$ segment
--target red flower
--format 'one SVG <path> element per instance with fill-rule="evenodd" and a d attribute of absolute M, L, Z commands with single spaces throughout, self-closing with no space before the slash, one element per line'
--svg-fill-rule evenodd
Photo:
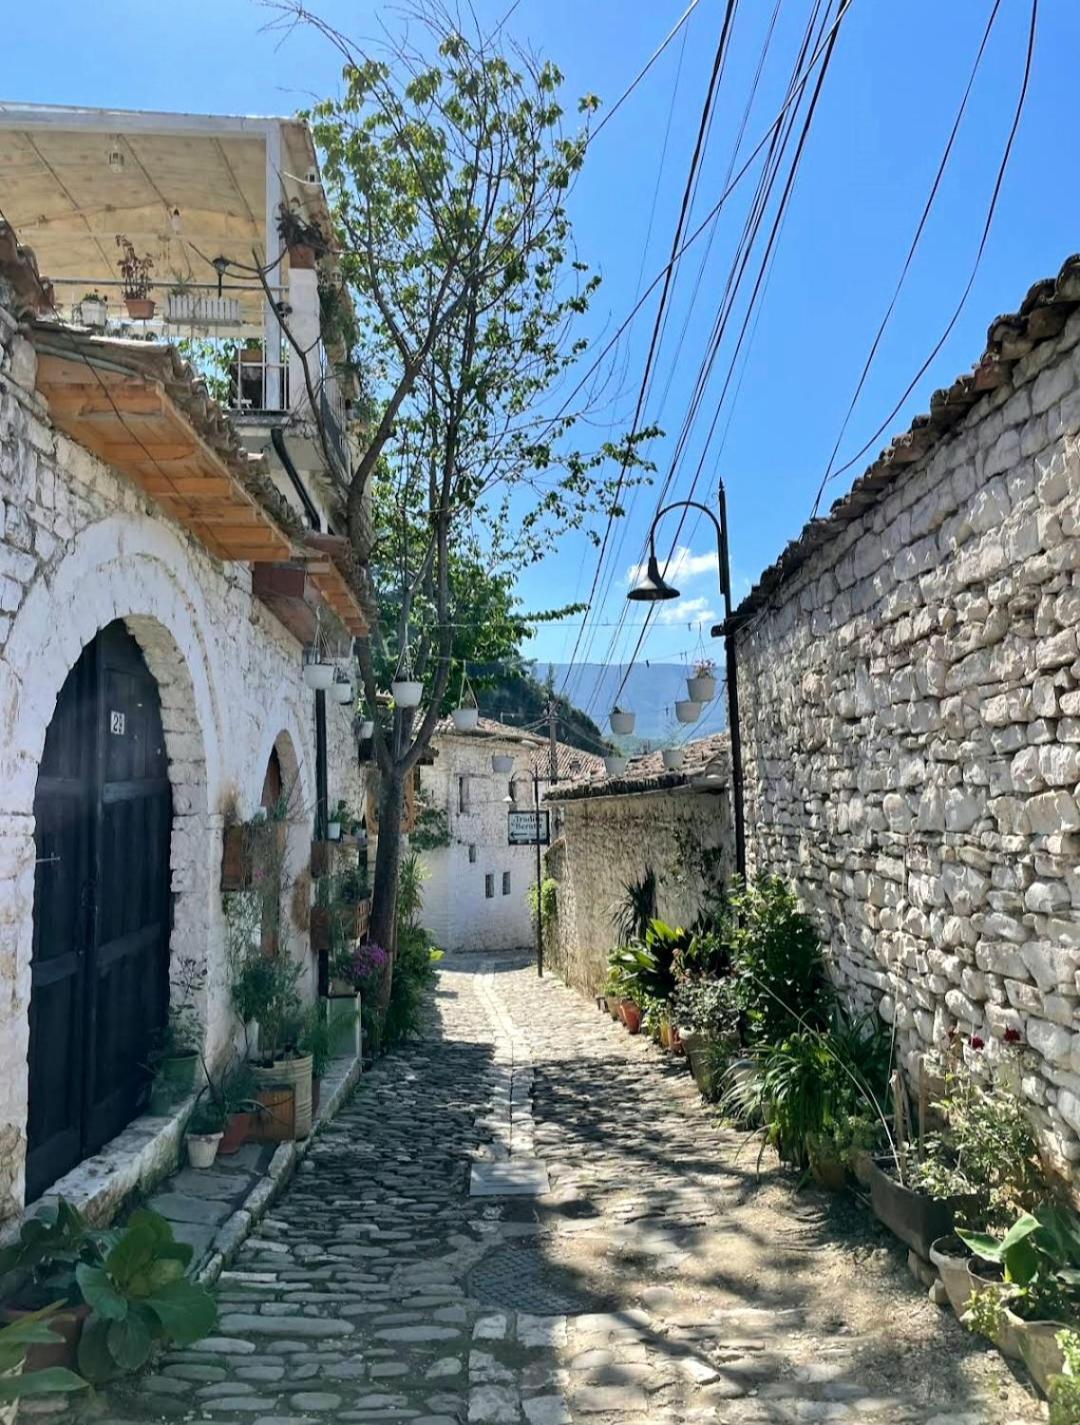
<path fill-rule="evenodd" d="M 977 1035 L 972 1035 L 969 1040 L 970 1047 L 974 1050 L 982 1050 L 985 1046 L 985 1041 Z"/>
<path fill-rule="evenodd" d="M 1021 1034 L 1016 1028 L 1010 1027 L 1005 1029 L 1003 1037 L 1006 1043 L 1019 1043 L 1021 1040 Z"/>

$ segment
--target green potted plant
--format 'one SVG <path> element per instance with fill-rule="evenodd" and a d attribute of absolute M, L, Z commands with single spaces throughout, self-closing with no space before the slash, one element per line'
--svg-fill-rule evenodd
<path fill-rule="evenodd" d="M 103 1383 L 144 1366 L 156 1344 L 191 1345 L 211 1332 L 217 1320 L 214 1299 L 207 1290 L 187 1278 L 186 1271 L 194 1252 L 190 1245 L 175 1241 L 169 1222 L 149 1209 L 137 1209 L 119 1232 L 114 1234 L 100 1264 L 80 1263 L 76 1269 L 78 1283 L 91 1312 L 79 1342 L 78 1359 L 80 1373 L 93 1383 Z"/>
<path fill-rule="evenodd" d="M 197 1098 L 195 1106 L 186 1124 L 185 1136 L 189 1165 L 195 1169 L 208 1169 L 214 1164 L 223 1135 L 227 1119 L 227 1114 L 223 1104 L 215 1097 L 206 1093 L 205 1087 Z"/>
<path fill-rule="evenodd" d="M 716 664 L 712 659 L 704 658 L 695 663 L 692 674 L 687 678 L 688 699 L 699 704 L 711 702 L 715 698 L 717 689 Z"/>
<path fill-rule="evenodd" d="M 479 720 L 479 712 L 476 698 L 463 673 L 462 690 L 459 696 L 459 705 L 451 710 L 451 714 L 455 731 L 464 732 L 476 730 Z"/>
<path fill-rule="evenodd" d="M 194 1078 L 202 1041 L 202 1029 L 196 999 L 206 982 L 206 968 L 192 957 L 183 957 L 177 962 L 172 978 L 171 996 L 167 1024 L 151 1057 L 153 1080 L 151 1091 L 151 1110 L 158 1113 L 167 1112 L 172 1105 L 194 1092 Z"/>
<path fill-rule="evenodd" d="M 730 982 L 723 979 L 689 979 L 677 986 L 672 1001 L 672 1012 L 690 1068 L 698 1088 L 706 1098 L 714 1095 L 725 1067 L 738 1045 L 738 1011 Z"/>
<path fill-rule="evenodd" d="M 45 1307 L 0 1326 L 0 1425 L 14 1425 L 19 1399 L 42 1395 L 64 1395 L 87 1388 L 89 1383 L 66 1366 L 56 1365 L 26 1370 L 33 1353 L 50 1351 L 58 1339 L 54 1324 L 58 1306 Z"/>
<path fill-rule="evenodd" d="M 262 953 L 261 948 L 252 948 L 245 957 L 235 977 L 232 992 L 234 1008 L 245 1026 L 254 1021 L 258 1023 L 258 1045 L 249 1069 L 258 1091 L 284 1087 L 292 1091 L 294 1104 L 294 1135 L 298 1138 L 307 1138 L 312 1126 L 311 1076 L 313 1059 L 299 1047 L 303 1018 L 298 990 L 301 967 L 282 955 L 269 956 Z"/>
<path fill-rule="evenodd" d="M 6 1303 L 1 1314 L 5 1322 L 16 1322 L 40 1311 L 44 1306 L 50 1309 L 49 1339 L 31 1343 L 26 1365 L 36 1372 L 54 1366 L 75 1366 L 77 1345 L 89 1310 L 82 1298 L 75 1271 L 79 1262 L 98 1260 L 98 1241 L 78 1209 L 62 1198 L 55 1202 L 41 1204 L 21 1226 L 17 1239 L 0 1252 L 0 1297 Z"/>
<path fill-rule="evenodd" d="M 107 299 L 94 289 L 83 295 L 76 307 L 77 318 L 82 325 L 97 330 L 103 330 L 107 324 Z"/>
<path fill-rule="evenodd" d="M 339 841 L 343 833 L 347 834 L 351 831 L 353 820 L 346 803 L 343 799 L 339 799 L 329 817 L 327 825 L 327 836 L 330 841 Z"/>
<path fill-rule="evenodd" d="M 154 316 L 156 301 L 149 295 L 151 290 L 151 274 L 155 263 L 148 253 L 138 258 L 132 243 L 124 236 L 118 233 L 115 240 L 122 253 L 118 266 L 123 282 L 123 295 L 128 314 L 133 320 L 148 320 Z"/>
<path fill-rule="evenodd" d="M 297 269 L 314 270 L 317 266 L 318 259 L 328 252 L 328 244 L 325 236 L 318 224 L 307 221 L 297 209 L 281 204 L 279 208 L 277 230 L 279 236 L 288 250 L 290 266 Z"/>
<path fill-rule="evenodd" d="M 304 1016 L 303 1026 L 298 1039 L 298 1047 L 312 1057 L 312 1085 L 311 1096 L 313 1117 L 319 1113 L 321 1083 L 333 1055 L 333 1041 L 330 1026 L 321 1006 L 312 1006 Z"/>

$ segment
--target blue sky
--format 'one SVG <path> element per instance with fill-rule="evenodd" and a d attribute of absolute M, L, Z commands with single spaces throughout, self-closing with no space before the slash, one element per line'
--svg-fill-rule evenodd
<path fill-rule="evenodd" d="M 720 414 L 736 599 L 803 525 L 922 207 L 990 10 L 990 0 L 908 0 L 903 6 L 855 0 L 844 25 L 783 228 L 750 349 Z M 5 17 L 4 97 L 29 101 L 216 112 L 289 112 L 337 86 L 336 58 L 313 33 L 265 33 L 270 11 L 248 0 L 186 0 L 183 5 L 49 0 L 45 61 L 41 11 L 20 5 Z M 680 43 L 678 39 L 594 144 L 572 200 L 577 247 L 605 278 L 589 327 L 594 334 L 612 331 L 666 257 L 723 8 L 721 0 L 701 0 Z M 1080 247 L 1080 195 L 1067 154 L 1075 110 L 1075 56 L 1080 50 L 1080 6 L 1042 5 L 1030 94 L 980 275 L 950 339 L 886 434 L 898 431 L 982 351 L 989 320 L 1018 306 L 1028 288 Z M 1026 0 L 1004 0 L 944 185 L 908 281 L 842 446 L 841 460 L 857 450 L 882 421 L 938 339 L 968 276 L 1020 81 L 1029 10 Z M 686 0 L 520 0 L 509 29 L 565 70 L 568 100 L 588 90 L 613 101 L 682 11 Z M 724 209 L 696 296 L 697 247 L 680 278 L 647 418 L 670 432 L 651 450 L 664 473 L 737 240 L 750 190 L 748 182 Z M 695 209 L 702 216 L 719 194 L 771 4 L 742 2 Z M 707 527 L 690 525 L 679 581 L 685 598 L 649 636 L 643 653 L 650 658 L 694 657 L 718 604 Z M 643 489 L 616 533 L 617 556 L 583 650 L 595 661 L 621 660 L 634 635 L 605 627 L 622 613 L 627 571 L 641 553 L 655 497 Z M 747 131 L 755 143 L 776 112 L 811 0 L 782 0 L 776 35 Z M 581 537 L 572 537 L 521 585 L 527 607 L 551 606 L 587 592 L 596 557 Z M 619 353 L 622 388 L 607 419 L 629 421 L 654 309 L 649 303 Z M 315 0 L 321 13 L 356 37 L 374 33 L 379 13 L 393 24 L 394 10 L 362 0 Z M 568 657 L 577 627 L 555 625 L 542 630 L 532 650 L 544 661 Z M 702 437 L 732 354 L 725 346 L 699 428 Z M 701 446 L 692 439 L 674 490 L 687 492 Z M 481 17 L 501 16 L 506 0 L 476 0 Z M 826 504 L 848 486 L 855 470 L 832 484 Z M 709 490 L 716 461 L 709 459 L 699 489 Z M 668 547 L 677 518 L 659 542 Z"/>

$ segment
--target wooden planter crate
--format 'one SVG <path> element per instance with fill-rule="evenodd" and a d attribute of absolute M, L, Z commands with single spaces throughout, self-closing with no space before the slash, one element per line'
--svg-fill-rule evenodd
<path fill-rule="evenodd" d="M 224 829 L 221 881 L 222 892 L 246 891 L 257 888 L 257 872 L 260 866 L 283 860 L 286 848 L 287 823 L 279 820 L 228 824 Z"/>
<path fill-rule="evenodd" d="M 313 906 L 310 918 L 310 932 L 311 950 L 321 954 L 328 953 L 332 949 L 334 920 L 338 921 L 344 939 L 352 943 L 366 938 L 370 921 L 370 898 L 366 897 L 354 905 L 338 905 L 332 908 Z"/>
<path fill-rule="evenodd" d="M 311 845 L 311 874 L 314 879 L 319 879 L 333 874 L 347 864 L 345 859 L 346 855 L 351 856 L 351 864 L 355 866 L 359 843 L 355 835 L 348 835 L 335 840 L 314 840 Z"/>

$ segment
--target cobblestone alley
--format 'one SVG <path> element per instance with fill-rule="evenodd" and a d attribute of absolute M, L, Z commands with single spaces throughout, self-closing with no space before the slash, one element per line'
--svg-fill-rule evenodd
<path fill-rule="evenodd" d="M 444 961 L 430 1035 L 366 1075 L 351 1103 L 315 1144 L 300 1173 L 221 1282 L 218 1335 L 163 1359 L 157 1373 L 97 1404 L 112 1419 L 192 1418 L 285 1425 L 314 1421 L 567 1425 L 571 1423 L 886 1421 L 894 1425 L 996 1425 L 1045 1418 L 1029 1387 L 916 1288 L 897 1249 L 852 1200 L 793 1190 L 791 1179 L 757 1163 L 757 1144 L 718 1126 L 685 1073 L 645 1041 L 632 1039 L 588 1002 L 518 959 Z M 509 1186 L 532 1190 L 530 1195 L 489 1195 Z"/>

